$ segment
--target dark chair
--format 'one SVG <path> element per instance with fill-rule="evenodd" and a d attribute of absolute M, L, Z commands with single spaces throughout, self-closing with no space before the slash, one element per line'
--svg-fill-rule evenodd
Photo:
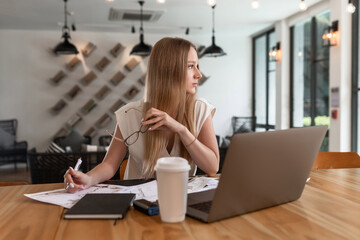
<path fill-rule="evenodd" d="M 109 146 L 111 142 L 112 138 L 112 136 L 108 135 L 102 135 L 104 136 L 100 136 L 99 139 L 99 146 Z"/>
<path fill-rule="evenodd" d="M 256 127 L 256 117 L 241 117 L 233 116 L 231 120 L 232 128 L 233 132 L 231 136 L 224 136 L 226 137 L 222 138 L 221 145 L 218 147 L 222 148 L 226 148 L 229 146 L 231 139 L 232 135 L 238 133 L 243 133 L 254 132 Z"/>
<path fill-rule="evenodd" d="M 231 120 L 233 132 L 233 134 L 242 133 L 254 132 L 255 131 L 256 123 L 256 117 L 241 117 L 233 116 Z M 219 171 L 218 171 L 220 174 L 225 160 L 226 155 L 231 139 L 232 136 L 224 136 L 226 137 L 222 138 L 221 145 L 219 145 L 219 155 L 220 159 L 219 166 Z M 199 173 L 201 173 L 200 170 Z"/>
<path fill-rule="evenodd" d="M 66 146 L 68 145 L 73 149 L 70 149 L 74 152 L 81 152 L 81 145 L 84 144 L 91 144 L 91 140 L 92 140 L 90 136 L 82 136 L 81 135 L 82 139 L 78 139 L 73 142 L 69 144 L 65 142 L 68 137 L 69 136 L 62 136 L 58 137 L 55 137 L 52 141 L 61 147 L 66 150 Z"/>
<path fill-rule="evenodd" d="M 17 164 L 18 162 L 22 162 L 26 163 L 26 166 L 28 170 L 27 156 L 27 152 L 28 144 L 26 141 L 16 142 L 17 130 L 18 123 L 17 119 L 12 119 L 10 120 L 1 120 L 0 123 L 0 127 L 3 132 L 12 139 L 2 139 L 6 141 L 10 141 L 10 142 L 6 147 L 0 148 L 0 164 L 14 163 L 15 169 L 17 168 Z"/>
<path fill-rule="evenodd" d="M 64 182 L 63 176 L 70 166 L 74 167 L 76 163 L 78 158 L 83 157 L 79 154 L 67 153 L 29 153 L 30 170 L 31 176 L 31 180 L 32 184 L 55 183 Z M 87 159 L 82 159 L 83 161 L 81 165 L 80 170 L 86 172 L 88 169 L 88 163 Z"/>
<path fill-rule="evenodd" d="M 241 117 L 233 116 L 232 118 L 232 122 L 233 134 L 238 133 L 254 132 L 255 131 L 256 121 L 256 117 Z"/>
<path fill-rule="evenodd" d="M 77 161 L 81 156 L 82 162 L 80 170 L 85 173 L 89 171 L 100 163 L 101 163 L 106 153 L 107 152 L 94 152 L 72 153 L 36 153 L 36 149 L 29 152 L 29 158 L 31 178 L 31 184 L 52 183 L 58 183 L 64 181 L 63 176 L 70 166 L 74 167 Z M 120 180 L 120 171 L 118 170 L 113 177 L 112 180 Z"/>

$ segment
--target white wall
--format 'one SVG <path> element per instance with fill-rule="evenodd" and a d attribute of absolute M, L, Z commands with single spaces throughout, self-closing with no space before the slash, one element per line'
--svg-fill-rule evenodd
<path fill-rule="evenodd" d="M 338 87 L 340 91 L 340 103 L 339 108 L 332 108 L 330 105 L 330 110 L 338 110 L 338 118 L 336 119 L 331 118 L 330 126 L 331 126 L 329 147 L 331 151 L 351 151 L 351 35 L 351 15 L 347 11 L 347 2 L 345 1 L 330 0 L 330 5 L 331 13 L 330 18 L 331 22 L 338 20 L 339 22 L 339 33 L 340 31 L 339 46 L 331 47 L 330 54 L 330 90 L 334 87 Z M 331 101 L 331 94 L 330 96 L 330 103 Z M 355 10 L 359 12 L 359 9 Z"/>
<path fill-rule="evenodd" d="M 59 42 L 61 33 L 57 31 L 0 30 L 0 119 L 17 118 L 19 122 L 18 133 L 18 140 L 27 140 L 30 147 L 42 148 L 47 146 L 53 136 L 66 122 L 74 114 L 80 112 L 80 108 L 105 84 L 112 88 L 111 93 L 103 100 L 98 102 L 98 106 L 87 115 L 80 114 L 84 117 L 75 127 L 80 133 L 84 133 L 104 112 L 111 113 L 107 110 L 119 97 L 126 100 L 122 95 L 131 85 L 142 86 L 136 82 L 145 70 L 147 59 L 136 58 L 142 63 L 130 73 L 124 69 L 124 65 L 130 58 L 129 53 L 132 47 L 139 42 L 137 34 L 119 33 L 72 32 L 72 41 L 80 51 L 89 41 L 98 46 L 89 58 L 80 57 L 83 63 L 72 72 L 65 69 L 65 64 L 74 56 L 55 56 L 50 50 Z M 231 134 L 231 117 L 235 115 L 240 116 L 249 116 L 251 112 L 251 63 L 249 59 L 251 52 L 251 42 L 248 33 L 239 30 L 238 32 L 217 34 L 217 42 L 229 55 L 219 58 L 204 58 L 200 59 L 201 72 L 210 77 L 198 90 L 198 96 L 205 98 L 218 108 L 213 121 L 216 134 L 223 136 Z M 202 36 L 178 35 L 192 41 L 197 45 L 209 45 L 211 39 L 210 34 Z M 108 81 L 117 70 L 123 71 L 127 76 L 124 81 L 114 88 Z M 93 70 L 99 77 L 88 86 L 81 85 L 79 81 L 89 70 Z M 57 116 L 51 113 L 50 109 L 61 97 L 67 101 L 68 105 Z M 49 80 L 61 69 L 69 75 L 57 86 L 52 85 Z M 94 66 L 104 55 L 112 61 L 103 73 L 96 70 Z M 120 56 L 114 58 L 107 52 L 118 42 L 127 47 Z M 72 100 L 68 100 L 64 94 L 77 83 L 83 90 Z M 166 35 L 145 34 L 145 42 L 153 45 L 158 40 Z M 104 129 L 98 129 L 98 134 L 93 141 L 96 145 L 98 136 L 106 134 Z M 113 129 L 115 125 L 115 117 L 112 122 L 105 128 Z M 141 91 L 137 98 L 143 96 Z"/>

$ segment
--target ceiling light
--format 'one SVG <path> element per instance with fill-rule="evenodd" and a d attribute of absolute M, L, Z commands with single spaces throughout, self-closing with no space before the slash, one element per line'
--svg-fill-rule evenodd
<path fill-rule="evenodd" d="M 141 9 L 140 16 L 140 24 L 141 22 L 140 29 L 140 43 L 134 46 L 131 52 L 130 51 L 130 55 L 145 56 L 149 56 L 152 49 L 152 46 L 144 43 L 143 24 L 143 7 L 144 1 L 138 1 L 139 4 Z"/>
<path fill-rule="evenodd" d="M 221 47 L 217 46 L 215 43 L 215 32 L 214 28 L 215 18 L 215 6 L 217 5 L 213 5 L 212 7 L 213 13 L 213 17 L 212 22 L 213 20 L 212 27 L 212 45 L 206 48 L 203 53 L 203 56 L 211 57 L 215 57 L 222 56 L 226 55 L 226 54 Z"/>
<path fill-rule="evenodd" d="M 67 25 L 67 0 L 64 0 L 64 7 L 65 23 L 62 29 L 62 38 L 64 38 L 64 41 L 60 43 L 55 47 L 54 51 L 57 55 L 72 54 L 77 54 L 79 53 L 77 49 L 73 44 L 68 41 L 69 38 L 70 40 L 70 30 Z"/>
<path fill-rule="evenodd" d="M 211 6 L 217 5 L 216 4 L 216 0 L 207 0 L 207 4 Z"/>
<path fill-rule="evenodd" d="M 167 1 L 165 0 L 157 0 L 158 3 L 163 4 Z"/>
<path fill-rule="evenodd" d="M 347 11 L 350 13 L 354 13 L 356 9 L 355 5 L 353 4 L 351 0 L 349 0 L 348 3 L 347 7 Z"/>
<path fill-rule="evenodd" d="M 260 8 L 258 7 L 260 6 L 258 1 L 257 0 L 253 0 L 251 4 L 251 7 L 254 9 Z"/>
<path fill-rule="evenodd" d="M 301 0 L 300 4 L 299 5 L 300 10 L 303 11 L 307 10 L 308 7 L 306 3 L 305 4 L 305 0 Z"/>

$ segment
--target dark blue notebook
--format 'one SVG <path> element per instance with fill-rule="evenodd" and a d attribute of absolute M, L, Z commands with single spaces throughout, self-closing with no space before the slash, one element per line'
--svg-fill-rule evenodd
<path fill-rule="evenodd" d="M 87 194 L 82 198 L 70 209 L 64 214 L 64 219 L 123 219 L 125 216 L 136 195 L 135 194 L 115 193 L 99 193 L 97 194 Z"/>

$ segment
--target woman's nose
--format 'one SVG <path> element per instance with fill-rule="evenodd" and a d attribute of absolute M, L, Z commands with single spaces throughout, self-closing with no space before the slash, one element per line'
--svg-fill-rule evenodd
<path fill-rule="evenodd" d="M 199 69 L 196 68 L 196 70 L 194 78 L 198 79 L 202 78 L 202 75 Z"/>

